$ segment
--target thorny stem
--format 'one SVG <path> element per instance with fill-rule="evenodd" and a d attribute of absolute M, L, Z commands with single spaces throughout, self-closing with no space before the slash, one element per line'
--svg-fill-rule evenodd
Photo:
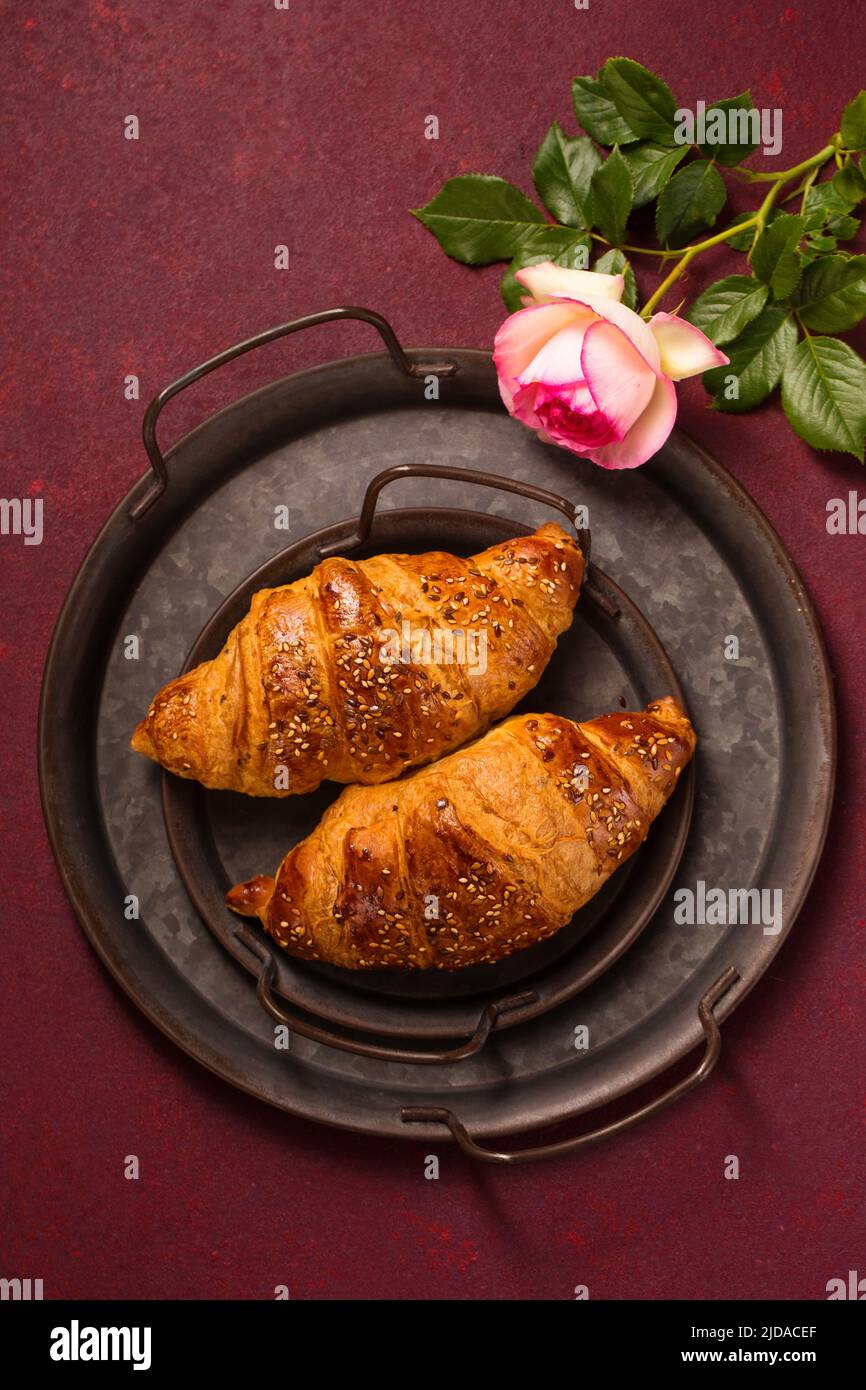
<path fill-rule="evenodd" d="M 807 196 L 810 189 L 816 180 L 819 170 L 819 166 L 816 166 L 807 176 L 800 187 L 796 192 L 802 191 L 802 198 L 800 210 L 801 215 L 805 214 Z"/>
<path fill-rule="evenodd" d="M 793 189 L 787 192 L 781 200 L 783 204 L 793 201 L 797 198 L 802 197 L 801 210 L 801 215 L 805 208 L 805 203 L 808 192 L 820 171 L 820 167 L 815 167 L 804 180 Z"/>
<path fill-rule="evenodd" d="M 684 272 L 696 255 L 751 227 L 755 228 L 749 260 L 758 237 L 765 226 L 767 219 L 785 184 L 802 175 L 811 175 L 811 179 L 804 180 L 798 192 L 802 191 L 804 200 L 809 187 L 823 164 L 840 149 L 841 140 L 837 133 L 832 141 L 810 158 L 788 169 L 772 174 L 741 171 L 752 182 L 772 182 L 771 187 L 754 216 L 730 226 L 723 231 L 676 253 L 680 258 L 643 307 L 641 317 L 648 318 L 668 290 Z"/>
<path fill-rule="evenodd" d="M 769 214 L 783 187 L 783 182 L 779 181 L 773 185 L 761 204 L 757 214 L 754 233 L 751 246 L 749 250 L 747 259 L 751 262 L 752 254 L 758 239 L 765 227 Z"/>
<path fill-rule="evenodd" d="M 747 229 L 757 223 L 757 215 L 743 222 L 733 224 L 722 232 L 689 247 L 680 253 L 681 258 L 658 287 L 640 312 L 642 317 L 649 317 L 656 305 L 675 281 L 679 278 L 697 254 L 723 242 L 732 236 Z"/>

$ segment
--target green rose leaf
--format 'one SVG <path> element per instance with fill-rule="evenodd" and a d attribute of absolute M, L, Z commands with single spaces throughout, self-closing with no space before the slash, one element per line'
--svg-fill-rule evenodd
<path fill-rule="evenodd" d="M 848 240 L 855 236 L 862 224 L 858 218 L 847 215 L 838 215 L 828 219 L 826 226 L 827 233 L 835 237 L 839 240 Z"/>
<path fill-rule="evenodd" d="M 866 91 L 861 91 L 845 108 L 842 115 L 840 126 L 840 131 L 844 147 L 851 150 L 861 150 L 866 149 Z"/>
<path fill-rule="evenodd" d="M 555 264 L 564 268 L 585 270 L 589 268 L 590 253 L 592 249 L 592 241 L 588 235 L 582 234 L 571 245 L 550 258 Z"/>
<path fill-rule="evenodd" d="M 798 252 L 802 268 L 835 251 L 837 246 L 836 238 L 823 235 L 814 235 L 803 244 Z"/>
<path fill-rule="evenodd" d="M 866 255 L 852 256 L 832 255 L 816 260 L 806 268 L 794 298 L 801 319 L 806 326 L 820 333 L 837 333 L 845 331 L 860 321 L 866 313 Z"/>
<path fill-rule="evenodd" d="M 630 169 L 616 146 L 607 159 L 592 177 L 592 197 L 596 224 L 605 238 L 615 246 L 619 245 L 624 238 L 627 219 L 632 205 L 633 187 Z"/>
<path fill-rule="evenodd" d="M 592 267 L 593 271 L 608 274 L 622 274 L 624 278 L 624 292 L 622 302 L 634 310 L 637 306 L 638 294 L 636 280 L 630 263 L 622 251 L 616 248 L 612 248 L 596 261 Z"/>
<path fill-rule="evenodd" d="M 814 209 L 804 214 L 804 230 L 806 235 L 811 235 L 820 233 L 823 229 L 829 220 L 826 212 L 819 209 Z"/>
<path fill-rule="evenodd" d="M 668 145 L 676 144 L 675 127 L 676 103 L 672 93 L 663 81 L 640 64 L 627 57 L 610 58 L 605 64 L 600 75 L 603 86 L 623 120 L 638 137 Z"/>
<path fill-rule="evenodd" d="M 779 299 L 787 297 L 797 285 L 802 270 L 797 255 L 797 248 L 806 228 L 803 216 L 782 213 L 760 236 L 752 253 L 752 265 L 754 273 L 770 287 L 775 298 Z"/>
<path fill-rule="evenodd" d="M 752 138 L 755 111 L 750 90 L 746 91 L 737 96 L 712 103 L 705 111 L 705 127 L 707 135 L 715 133 L 715 128 L 724 133 L 724 140 L 702 143 L 699 147 L 704 155 L 727 167 L 733 167 L 749 157 L 759 145 L 760 141 Z M 713 116 L 714 111 L 723 113 L 721 117 Z"/>
<path fill-rule="evenodd" d="M 607 147 L 636 141 L 638 137 L 622 117 L 601 82 L 591 77 L 576 77 L 572 84 L 572 97 L 576 118 L 585 131 L 600 144 Z"/>
<path fill-rule="evenodd" d="M 730 360 L 728 365 L 714 368 L 704 374 L 704 385 L 714 396 L 713 407 L 725 413 L 741 413 L 752 409 L 763 401 L 779 382 L 786 362 L 797 343 L 797 330 L 788 310 L 780 305 L 767 305 L 726 350 Z M 730 395 L 729 381 L 735 377 L 737 394 Z"/>
<path fill-rule="evenodd" d="M 542 212 L 515 186 L 496 176 L 470 174 L 457 176 L 448 180 L 437 195 L 424 207 L 411 211 L 434 234 L 448 255 L 464 264 L 481 265 L 512 258 L 520 249 L 563 250 L 575 241 L 575 230 L 565 227 L 554 227 L 546 221 Z"/>
<path fill-rule="evenodd" d="M 768 297 L 768 287 L 750 276 L 732 275 L 713 284 L 693 303 L 686 315 L 687 320 L 702 331 L 717 346 L 730 342 L 760 313 Z"/>
<path fill-rule="evenodd" d="M 538 194 L 548 211 L 559 223 L 576 228 L 590 228 L 593 224 L 592 203 L 590 187 L 592 176 L 602 163 L 602 157 L 589 137 L 568 137 L 554 121 L 544 138 L 533 163 L 532 176 Z"/>
<path fill-rule="evenodd" d="M 815 184 L 807 191 L 804 209 L 808 226 L 820 225 L 830 217 L 849 214 L 858 199 L 843 195 L 838 185 L 834 185 L 834 181 L 831 179 L 819 184 Z"/>
<path fill-rule="evenodd" d="M 863 174 L 853 161 L 848 160 L 842 169 L 835 173 L 830 181 L 831 188 L 838 194 L 841 201 L 845 202 L 851 207 L 855 206 L 866 197 L 866 179 Z"/>
<path fill-rule="evenodd" d="M 849 345 L 831 337 L 808 337 L 798 344 L 786 363 L 782 383 L 782 403 L 786 416 L 798 435 L 812 446 L 821 449 L 851 453 L 862 462 L 864 457 L 864 436 L 866 432 L 866 364 Z"/>
<path fill-rule="evenodd" d="M 515 256 L 502 278 L 500 289 L 504 303 L 510 312 L 515 312 L 523 307 L 522 298 L 528 291 L 515 279 L 515 272 L 527 266 L 551 259 L 556 264 L 565 268 L 587 270 L 589 266 L 591 243 L 590 238 L 584 235 L 577 238 L 572 245 L 562 251 L 553 250 L 547 253 L 542 250 L 523 250 Z"/>
<path fill-rule="evenodd" d="M 658 196 L 687 152 L 687 146 L 672 147 L 646 142 L 628 146 L 622 153 L 632 175 L 634 187 L 633 206 L 640 209 Z"/>
<path fill-rule="evenodd" d="M 696 160 L 677 172 L 662 192 L 656 208 L 656 229 L 660 241 L 664 246 L 682 247 L 697 233 L 713 225 L 726 199 L 725 185 L 719 173 L 709 161 Z"/>

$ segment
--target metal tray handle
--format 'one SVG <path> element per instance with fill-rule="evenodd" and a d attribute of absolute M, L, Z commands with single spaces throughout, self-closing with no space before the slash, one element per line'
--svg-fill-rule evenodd
<path fill-rule="evenodd" d="M 453 1111 L 441 1108 L 407 1107 L 401 1111 L 403 1123 L 440 1123 L 446 1125 L 459 1146 L 469 1157 L 494 1164 L 513 1165 L 548 1158 L 564 1156 L 631 1128 L 639 1122 L 654 1115 L 701 1083 L 715 1067 L 721 1052 L 721 1035 L 713 1010 L 718 1001 L 741 976 L 734 967 L 729 967 L 702 996 L 698 1006 L 698 1015 L 705 1034 L 705 1050 L 700 1062 L 685 1078 L 658 1097 L 621 1118 L 588 1133 L 566 1140 L 519 1151 L 498 1151 L 485 1149 L 476 1143 Z"/>
<path fill-rule="evenodd" d="M 489 472 L 446 465 L 422 465 L 404 464 L 394 466 L 376 475 L 370 482 L 366 490 L 355 536 L 319 548 L 320 557 L 325 558 L 349 551 L 363 544 L 369 538 L 379 496 L 384 488 L 393 481 L 409 477 L 442 478 L 477 484 L 498 490 L 513 493 L 556 509 L 566 517 L 573 526 L 576 522 L 576 509 L 575 504 L 548 490 Z M 577 532 L 585 562 L 589 563 L 590 543 L 590 531 L 586 528 L 578 528 Z"/>
<path fill-rule="evenodd" d="M 129 511 L 130 518 L 135 521 L 145 514 L 164 492 L 168 483 L 168 474 L 164 457 L 156 438 L 156 423 L 165 404 L 184 389 L 223 365 L 267 343 L 332 320 L 360 320 L 376 327 L 396 367 L 409 377 L 416 378 L 429 375 L 453 376 L 458 368 L 453 361 L 412 362 L 407 356 L 388 321 L 373 310 L 355 306 L 345 306 L 311 314 L 264 331 L 223 351 L 186 373 L 157 394 L 149 404 L 143 420 L 142 435 L 155 480 L 143 498 Z"/>
<path fill-rule="evenodd" d="M 450 1049 L 430 1051 L 388 1047 L 349 1038 L 285 1012 L 274 998 L 273 989 L 276 973 L 276 965 L 273 953 L 250 933 L 240 929 L 237 934 L 244 944 L 255 953 L 262 962 L 256 988 L 257 998 L 270 1017 L 293 1032 L 326 1046 L 357 1055 L 384 1061 L 425 1065 L 439 1065 L 460 1061 L 478 1053 L 486 1042 L 501 1015 L 537 1002 L 537 995 L 531 990 L 490 1003 L 482 1009 L 474 1034 L 463 1043 Z"/>

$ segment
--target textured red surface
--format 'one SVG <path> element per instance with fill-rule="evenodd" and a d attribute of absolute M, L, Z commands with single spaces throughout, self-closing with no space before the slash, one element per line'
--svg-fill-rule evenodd
<path fill-rule="evenodd" d="M 866 661 L 862 624 L 866 539 L 825 534 L 826 499 L 866 485 L 854 459 L 816 454 L 791 436 L 776 404 L 737 421 L 708 413 L 699 383 L 682 388 L 680 423 L 738 474 L 780 531 L 808 583 L 823 621 L 837 682 L 841 728 L 839 795 L 828 849 L 801 921 L 769 973 L 730 1022 L 720 1071 L 701 1092 L 630 1136 L 571 1160 L 513 1171 L 476 1169 L 443 1144 L 441 1181 L 422 1179 L 422 1148 L 348 1137 L 278 1115 L 210 1076 L 158 1034 L 109 980 L 74 921 L 54 870 L 38 808 L 34 732 L 42 661 L 59 604 L 102 519 L 144 468 L 138 431 L 143 402 L 181 369 L 255 330 L 306 311 L 348 301 L 384 309 L 406 343 L 488 345 L 501 316 L 497 267 L 477 273 L 451 263 L 408 213 L 455 171 L 495 171 L 529 188 L 530 159 L 552 116 L 573 130 L 568 80 L 623 51 L 664 72 L 684 104 L 753 88 L 759 104 L 783 108 L 786 165 L 811 153 L 836 126 L 840 103 L 862 86 L 864 45 L 848 0 L 701 6 L 681 0 L 592 0 L 584 12 L 566 0 L 531 6 L 508 0 L 403 0 L 396 6 L 293 0 L 285 13 L 266 0 L 176 6 L 168 0 L 57 0 L 50 6 L 4 5 L 4 184 L 13 190 L 6 265 L 3 496 L 44 496 L 47 535 L 41 548 L 3 537 L 2 662 L 3 700 L 3 1227 L 0 1275 L 43 1277 L 47 1297 L 270 1297 L 281 1283 L 297 1298 L 569 1298 L 580 1283 L 596 1298 L 823 1297 L 827 1279 L 866 1266 L 862 1188 L 866 1110 L 863 1037 L 866 1006 L 862 696 Z M 333 326 L 237 367 L 172 408 L 171 432 L 286 368 L 375 347 L 369 330 Z M 142 403 L 123 400 L 122 377 L 140 374 Z M 142 124 L 138 143 L 123 139 L 122 119 L 134 112 Z M 291 246 L 291 271 L 274 272 L 273 246 Z M 141 1181 L 124 1181 L 123 1156 L 140 1155 Z M 422 138 L 427 113 L 440 116 L 440 142 Z M 741 1180 L 723 1180 L 724 1157 L 740 1156 Z"/>

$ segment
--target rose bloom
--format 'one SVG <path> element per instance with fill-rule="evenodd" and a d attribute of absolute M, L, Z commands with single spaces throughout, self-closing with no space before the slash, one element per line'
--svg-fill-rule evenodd
<path fill-rule="evenodd" d="M 659 451 L 673 428 L 678 407 L 674 383 L 730 361 L 699 330 L 675 315 L 659 311 L 648 322 L 620 302 L 624 288 L 624 276 L 561 268 L 548 261 L 516 271 L 516 278 L 529 292 L 525 308 L 508 317 L 495 336 L 494 357 L 501 395 L 509 413 L 550 441 L 609 469 L 635 468 Z"/>

